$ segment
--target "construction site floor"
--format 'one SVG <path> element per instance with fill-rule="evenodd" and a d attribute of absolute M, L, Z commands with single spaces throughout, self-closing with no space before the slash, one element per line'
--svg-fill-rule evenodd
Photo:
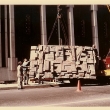
<path fill-rule="evenodd" d="M 42 84 L 37 83 L 33 82 L 30 81 L 28 85 L 23 85 L 23 89 L 34 88 L 39 88 L 52 87 L 53 87 L 57 86 L 62 83 L 56 82 L 48 82 L 46 81 Z M 14 83 L 1 83 L 0 86 L 0 90 L 4 90 L 17 89 L 17 82 L 12 82 Z"/>

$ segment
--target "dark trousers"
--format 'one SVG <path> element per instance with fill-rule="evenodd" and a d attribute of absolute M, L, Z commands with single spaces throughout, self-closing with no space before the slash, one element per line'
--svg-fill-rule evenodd
<path fill-rule="evenodd" d="M 28 84 L 29 76 L 28 78 L 29 74 L 28 76 L 27 71 L 23 71 L 23 76 L 24 84 Z"/>

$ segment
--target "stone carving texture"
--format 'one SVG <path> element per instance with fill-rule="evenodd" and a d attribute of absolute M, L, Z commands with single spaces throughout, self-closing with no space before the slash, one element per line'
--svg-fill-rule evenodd
<path fill-rule="evenodd" d="M 52 45 L 39 45 L 38 47 L 36 46 L 31 46 L 30 59 L 31 60 L 30 65 L 30 77 L 37 77 L 41 76 L 43 78 L 53 78 L 53 74 L 56 73 L 58 78 L 90 78 L 95 78 L 95 65 L 96 63 L 95 54 L 92 48 L 93 47 L 83 46 L 68 46 L 62 45 L 64 46 Z"/>

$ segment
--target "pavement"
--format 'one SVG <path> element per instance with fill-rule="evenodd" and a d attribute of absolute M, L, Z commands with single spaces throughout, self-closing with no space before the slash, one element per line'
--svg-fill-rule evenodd
<path fill-rule="evenodd" d="M 42 84 L 37 83 L 29 81 L 29 84 L 27 85 L 23 85 L 23 89 L 36 88 L 42 88 L 51 87 L 55 87 L 59 86 L 60 83 L 58 82 L 48 82 L 46 81 Z M 1 83 L 0 86 L 0 90 L 6 90 L 17 89 L 17 82 L 13 82 L 11 83 Z"/>

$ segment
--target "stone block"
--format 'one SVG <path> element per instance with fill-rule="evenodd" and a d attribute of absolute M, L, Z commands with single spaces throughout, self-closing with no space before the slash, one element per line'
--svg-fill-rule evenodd
<path fill-rule="evenodd" d="M 76 78 L 76 74 L 73 74 L 73 78 Z"/>
<path fill-rule="evenodd" d="M 66 50 L 71 48 L 71 46 L 67 45 L 69 46 L 63 46 L 64 50 L 65 48 Z"/>
<path fill-rule="evenodd" d="M 38 54 L 35 50 L 31 50 L 30 57 L 31 60 L 35 60 L 35 58 L 36 58 Z"/>
<path fill-rule="evenodd" d="M 86 78 L 90 78 L 90 74 L 87 74 L 86 72 L 85 77 Z"/>
<path fill-rule="evenodd" d="M 39 54 L 39 60 L 41 60 L 42 59 L 43 61 L 43 55 L 44 55 L 43 51 L 40 51 Z"/>
<path fill-rule="evenodd" d="M 30 62 L 30 67 L 35 67 L 35 65 L 38 65 L 38 61 L 36 60 L 34 60 Z"/>
<path fill-rule="evenodd" d="M 43 46 L 43 50 L 45 53 L 49 53 L 50 51 L 50 47 L 48 46 Z"/>
<path fill-rule="evenodd" d="M 96 58 L 95 57 L 94 55 L 89 55 L 91 54 L 87 55 L 87 58 L 92 60 Z"/>
<path fill-rule="evenodd" d="M 50 46 L 50 52 L 55 52 L 55 48 L 57 47 L 53 46 Z"/>
<path fill-rule="evenodd" d="M 71 50 L 67 50 L 65 51 L 65 55 L 66 55 L 70 56 L 71 54 Z"/>
<path fill-rule="evenodd" d="M 43 51 L 43 45 L 39 45 L 39 47 L 38 45 L 39 51 Z"/>
<path fill-rule="evenodd" d="M 52 72 L 45 72 L 43 78 L 53 78 L 53 74 L 50 73 Z"/>
<path fill-rule="evenodd" d="M 83 52 L 80 54 L 82 57 L 86 57 L 87 55 L 87 54 Z"/>
<path fill-rule="evenodd" d="M 36 72 L 36 67 L 31 67 L 30 70 L 30 72 Z"/>
<path fill-rule="evenodd" d="M 82 67 L 81 67 L 83 71 L 87 71 L 87 64 L 82 64 Z"/>
<path fill-rule="evenodd" d="M 61 64 L 58 64 L 54 63 L 53 67 L 54 71 L 56 71 L 58 73 L 62 72 L 61 71 Z"/>
<path fill-rule="evenodd" d="M 53 45 L 41 45 L 37 48 L 39 48 L 39 51 L 35 51 L 35 47 L 32 48 L 34 51 L 31 56 L 34 60 L 37 56 L 37 55 L 39 56 L 38 63 L 39 66 L 38 73 L 43 74 L 43 77 L 45 77 L 44 73 L 48 71 L 51 71 L 51 74 L 55 70 L 60 77 L 60 75 L 65 78 L 72 76 L 70 77 L 76 77 L 74 78 L 80 77 L 84 78 L 85 77 L 89 78 L 89 74 L 93 71 L 94 71 L 94 69 L 91 65 L 95 63 L 97 61 L 93 60 L 95 58 L 91 47 L 85 46 L 86 47 L 80 46 L 69 46 L 63 45 L 65 46 Z M 32 65 L 30 62 L 30 66 L 34 67 L 33 66 L 35 65 L 33 61 Z M 84 72 L 90 73 L 88 74 L 86 76 L 85 74 Z M 76 68 L 80 68 L 78 70 L 78 72 Z M 45 74 L 49 75 L 48 73 Z M 77 61 L 75 60 L 77 59 Z M 39 54 L 36 54 L 37 53 Z M 76 56 L 76 59 L 75 58 Z"/>
<path fill-rule="evenodd" d="M 50 68 L 52 69 L 50 69 L 52 73 L 54 71 L 53 66 L 52 64 Z"/>
<path fill-rule="evenodd" d="M 54 59 L 56 60 L 59 61 L 57 60 L 63 61 L 64 59 L 64 57 L 63 56 L 59 56 Z"/>
<path fill-rule="evenodd" d="M 43 64 L 44 59 L 43 61 L 43 59 L 39 59 L 38 62 L 38 64 Z"/>
<path fill-rule="evenodd" d="M 52 52 L 49 54 L 45 54 L 45 60 L 50 60 L 48 61 L 54 60 L 54 53 Z"/>
<path fill-rule="evenodd" d="M 79 78 L 84 77 L 84 73 L 79 73 L 78 76 Z"/>
<path fill-rule="evenodd" d="M 61 64 L 62 62 L 62 60 L 60 59 L 56 59 L 58 60 L 51 61 L 51 64 L 57 63 L 55 64 Z"/>
<path fill-rule="evenodd" d="M 91 59 L 87 59 L 87 63 L 96 63 L 96 60 L 94 59 L 95 60 Z"/>
<path fill-rule="evenodd" d="M 68 78 L 70 77 L 70 74 L 66 73 L 68 74 L 65 74 L 65 77 Z"/>
<path fill-rule="evenodd" d="M 37 48 L 37 46 L 31 46 L 31 50 L 36 50 Z"/>
<path fill-rule="evenodd" d="M 86 62 L 87 61 L 87 57 L 86 56 L 84 57 L 81 56 L 79 60 L 82 61 Z"/>
<path fill-rule="evenodd" d="M 56 46 L 56 49 L 54 50 L 58 51 L 63 50 L 63 46 Z"/>
<path fill-rule="evenodd" d="M 70 66 L 66 65 L 65 64 L 64 69 L 68 71 L 66 72 L 72 72 L 71 65 Z"/>
<path fill-rule="evenodd" d="M 39 64 L 38 73 L 43 73 L 43 64 Z"/>
<path fill-rule="evenodd" d="M 29 74 L 29 76 L 34 76 L 35 72 L 34 71 L 30 71 Z"/>
<path fill-rule="evenodd" d="M 50 69 L 50 65 L 49 61 L 45 60 L 44 61 L 44 69 L 43 70 L 45 71 Z"/>
<path fill-rule="evenodd" d="M 88 65 L 88 73 L 93 74 L 95 74 L 95 66 L 91 64 L 92 65 Z"/>
<path fill-rule="evenodd" d="M 64 53 L 63 51 L 58 51 L 57 49 L 55 56 L 58 57 L 63 57 Z"/>
<path fill-rule="evenodd" d="M 84 73 L 84 70 L 78 70 L 78 73 Z"/>
<path fill-rule="evenodd" d="M 63 76 L 67 73 L 65 72 L 61 72 L 61 74 L 59 75 Z"/>
<path fill-rule="evenodd" d="M 85 46 L 85 50 L 87 51 L 93 49 L 91 47 L 87 46 Z"/>
<path fill-rule="evenodd" d="M 76 72 L 77 70 L 75 64 L 71 65 L 72 72 Z"/>
<path fill-rule="evenodd" d="M 92 51 L 87 51 L 89 55 L 93 55 L 93 51 L 91 50 Z"/>

